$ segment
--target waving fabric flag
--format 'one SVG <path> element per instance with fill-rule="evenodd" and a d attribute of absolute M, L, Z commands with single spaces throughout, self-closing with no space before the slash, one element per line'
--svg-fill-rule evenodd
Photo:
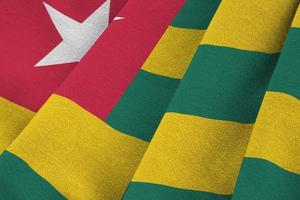
<path fill-rule="evenodd" d="M 184 4 L 183 0 L 174 1 L 171 6 L 167 0 L 155 3 L 148 1 L 130 0 L 118 15 L 125 20 L 114 21 L 92 48 L 40 110 L 29 124 L 8 149 L 0 158 L 0 194 L 8 199 L 120 199 L 138 164 L 147 146 L 147 142 L 113 128 L 104 122 L 131 82 L 168 26 Z"/>
<path fill-rule="evenodd" d="M 153 1 L 149 0 L 93 0 L 89 1 L 73 0 L 0 1 L 0 25 L 7 28 L 1 29 L 0 68 L 0 200 L 90 200 L 257 200 L 300 200 L 300 106 L 299 102 L 300 94 L 300 15 L 299 0 L 172 0 Z"/>
<path fill-rule="evenodd" d="M 123 199 L 130 200 L 142 200 L 207 199 L 225 200 L 231 198 L 239 170 L 256 117 L 258 111 L 269 80 L 275 67 L 279 52 L 299 1 L 251 1 L 223 0 L 220 5 L 210 25 L 192 62 L 178 88 L 131 182 Z M 245 192 L 251 200 L 251 193 Z"/>
<path fill-rule="evenodd" d="M 299 55 L 300 49 L 300 10 L 299 7 L 289 32 L 283 49 L 277 65 L 271 79 L 255 124 L 247 149 L 234 194 L 233 199 L 236 200 L 260 199 L 269 200 L 279 200 L 284 199 L 295 200 L 300 198 L 300 119 L 300 59 Z"/>
<path fill-rule="evenodd" d="M 2 27 L 0 31 L 1 40 L 0 41 L 0 71 L 1 69 L 0 79 L 0 153 L 4 150 L 22 130 L 26 124 L 30 121 L 34 114 L 54 91 L 108 26 L 109 18 L 114 18 L 119 10 L 124 4 L 126 0 L 93 0 L 88 3 L 78 0 L 69 0 L 61 1 L 51 0 L 45 1 L 35 0 L 31 1 L 21 0 L 12 0 L 10 1 L 1 1 L 0 23 Z"/>

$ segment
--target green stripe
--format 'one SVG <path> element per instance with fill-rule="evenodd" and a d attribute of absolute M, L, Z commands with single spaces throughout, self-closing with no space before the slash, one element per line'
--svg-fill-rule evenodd
<path fill-rule="evenodd" d="M 187 71 L 185 76 L 181 82 L 167 111 L 201 116 L 216 119 L 234 121 L 244 123 L 254 123 L 265 91 L 275 65 L 278 58 L 278 54 L 268 54 L 264 53 L 240 50 L 231 48 L 204 45 L 199 47 Z"/>
<path fill-rule="evenodd" d="M 300 28 L 291 28 L 288 34 L 288 36 L 283 49 L 277 65 L 269 85 L 268 90 L 282 92 L 292 95 L 300 99 Z"/>
<path fill-rule="evenodd" d="M 0 195 L 2 198 L 2 200 L 62 200 L 66 199 L 51 185 L 44 179 L 32 170 L 26 163 L 16 156 L 6 150 L 0 157 Z"/>
<path fill-rule="evenodd" d="M 106 121 L 109 125 L 116 129 L 120 131 L 147 141 L 150 141 L 174 93 L 178 85 L 180 80 L 166 77 L 154 74 L 141 70 L 140 71 L 117 104 L 112 111 Z"/>
<path fill-rule="evenodd" d="M 208 26 L 211 20 L 221 1 L 222 0 L 187 0 L 185 4 L 179 13 L 173 21 L 171 25 L 177 27 L 185 28 L 200 29 L 206 29 Z"/>
<path fill-rule="evenodd" d="M 128 187 L 126 192 L 122 200 L 230 200 L 231 196 L 229 195 L 222 195 L 205 192 L 196 191 L 180 189 L 162 185 L 146 183 L 135 182 L 131 182 Z"/>
<path fill-rule="evenodd" d="M 300 175 L 289 172 L 270 162 L 269 161 L 255 158 L 245 158 L 244 162 L 241 169 L 235 191 L 232 200 L 300 200 Z"/>

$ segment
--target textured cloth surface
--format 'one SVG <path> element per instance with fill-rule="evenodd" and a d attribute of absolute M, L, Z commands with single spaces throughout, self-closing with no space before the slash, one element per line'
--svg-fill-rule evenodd
<path fill-rule="evenodd" d="M 6 29 L 0 29 L 1 44 L 0 75 L 0 200 L 64 200 L 237 200 L 300 200 L 300 13 L 299 0 L 172 0 L 153 1 L 149 0 L 93 0 L 89 1 L 73 0 L 17 1 L 1 1 L 0 25 Z M 17 9 L 11 10 L 12 4 Z"/>

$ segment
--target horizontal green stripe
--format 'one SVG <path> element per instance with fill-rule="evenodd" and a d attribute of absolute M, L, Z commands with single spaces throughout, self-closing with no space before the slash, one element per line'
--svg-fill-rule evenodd
<path fill-rule="evenodd" d="M 150 141 L 174 93 L 178 85 L 180 80 L 162 76 L 154 74 L 141 70 L 140 71 L 135 78 L 122 97 L 116 105 L 106 120 L 107 123 L 114 128 L 120 131 L 144 140 Z"/>
<path fill-rule="evenodd" d="M 122 200 L 228 200 L 232 197 L 229 195 L 222 195 L 205 192 L 196 191 L 180 189 L 162 185 L 146 183 L 136 182 L 131 182 L 128 187 L 126 192 Z"/>
<path fill-rule="evenodd" d="M 288 34 L 288 36 L 283 49 L 277 65 L 272 76 L 268 90 L 272 91 L 283 92 L 296 97 L 300 99 L 300 28 L 291 28 Z"/>
<path fill-rule="evenodd" d="M 234 194 L 232 200 L 300 200 L 300 175 L 289 172 L 270 162 L 269 161 L 255 158 L 245 158 L 239 175 L 238 180 Z"/>
<path fill-rule="evenodd" d="M 0 200 L 62 200 L 66 199 L 51 185 L 44 179 L 32 170 L 26 163 L 16 156 L 6 150 L 0 157 L 0 196 L 3 198 Z"/>
<path fill-rule="evenodd" d="M 208 26 L 213 16 L 221 1 L 222 0 L 187 0 L 185 4 L 179 13 L 173 21 L 171 25 L 177 27 L 185 28 L 200 29 L 206 29 Z"/>
<path fill-rule="evenodd" d="M 234 121 L 244 123 L 254 123 L 265 91 L 275 65 L 278 58 L 278 54 L 269 54 L 257 52 L 234 49 L 232 48 L 204 45 L 199 47 L 183 79 L 180 84 L 170 105 L 167 111 L 201 116 L 216 119 Z"/>

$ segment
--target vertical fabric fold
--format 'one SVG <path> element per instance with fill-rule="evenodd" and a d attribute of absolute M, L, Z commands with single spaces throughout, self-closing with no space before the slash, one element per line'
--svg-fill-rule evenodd
<path fill-rule="evenodd" d="M 284 47 L 269 84 L 255 124 L 241 169 L 232 200 L 262 199 L 267 200 L 275 200 L 284 199 L 295 200 L 300 198 L 300 139 L 300 71 L 299 67 L 300 61 L 299 57 L 300 45 L 300 28 L 299 24 L 300 18 L 300 9 L 298 8 L 286 40 Z"/>
<path fill-rule="evenodd" d="M 123 198 L 127 200 L 146 199 L 168 200 L 181 199 L 231 199 L 239 171 L 248 143 L 250 135 L 266 89 L 276 64 L 280 51 L 299 2 L 294 0 L 286 1 L 261 1 L 257 0 L 253 1 L 223 0 L 211 22 L 189 67 L 178 87 L 166 112 Z"/>

